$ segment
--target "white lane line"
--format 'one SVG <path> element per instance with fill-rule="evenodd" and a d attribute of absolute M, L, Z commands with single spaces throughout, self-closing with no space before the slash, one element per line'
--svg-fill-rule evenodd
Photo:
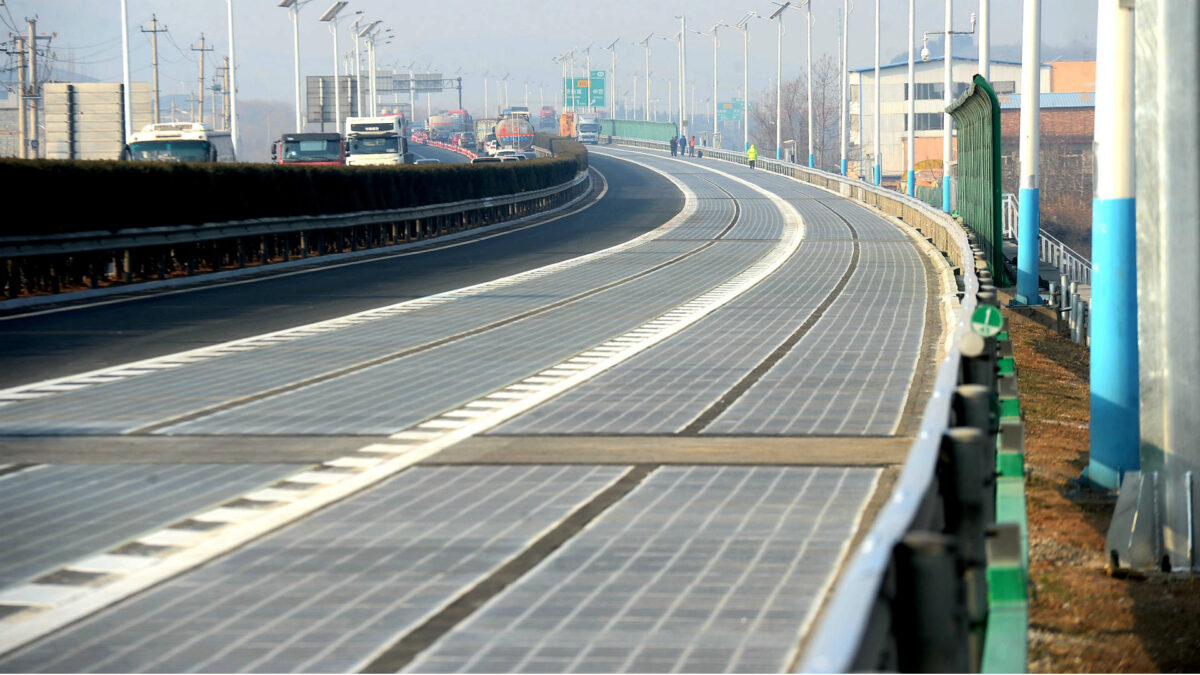
<path fill-rule="evenodd" d="M 56 386 L 69 387 L 74 390 L 193 364 L 221 357 L 230 350 L 243 351 L 279 345 L 371 321 L 388 318 L 426 308 L 446 304 L 459 299 L 482 295 L 585 264 L 620 253 L 662 236 L 677 227 L 695 211 L 696 204 L 686 205 L 683 211 L 661 227 L 630 240 L 599 251 L 502 278 L 426 297 L 362 311 L 354 314 L 185 351 L 67 376 L 21 385 L 0 390 L 0 401 L 13 401 L 26 394 L 37 394 L 29 398 L 39 398 L 57 393 Z M 510 233 L 516 229 L 473 240 L 477 241 Z M 605 183 L 597 199 L 603 197 L 609 187 Z M 544 225 L 539 222 L 520 229 Z M 343 265 L 335 265 L 323 269 L 332 269 Z"/>
<path fill-rule="evenodd" d="M 0 656 L 152 586 L 205 563 L 330 504 L 364 490 L 465 439 L 487 431 L 591 379 L 689 327 L 761 281 L 792 255 L 804 237 L 804 223 L 796 209 L 769 192 L 745 183 L 773 200 L 785 220 L 784 237 L 770 253 L 725 283 L 672 310 L 674 320 L 664 324 L 659 316 L 659 330 L 637 329 L 586 352 L 605 357 L 581 369 L 562 367 L 574 357 L 532 376 L 548 380 L 545 385 L 532 390 L 494 392 L 449 412 L 484 413 L 458 416 L 443 415 L 420 424 L 424 431 L 404 430 L 388 438 L 405 444 L 373 443 L 324 464 L 362 469 L 354 472 L 310 470 L 286 477 L 277 483 L 307 485 L 307 489 L 262 488 L 243 495 L 242 499 L 272 503 L 266 509 L 217 509 L 192 520 L 226 523 L 222 528 L 190 530 L 167 527 L 139 538 L 137 543 L 171 547 L 140 570 L 114 576 L 108 583 L 93 587 L 69 587 L 36 583 L 7 591 L 12 598 L 28 600 L 11 604 L 41 605 L 40 611 L 14 613 L 0 619 Z M 695 212 L 696 196 L 674 177 L 664 174 L 684 191 L 686 217 Z M 381 454 L 393 457 L 367 467 L 364 456 L 375 459 Z M 670 222 L 681 224 L 686 218 L 683 212 Z"/>

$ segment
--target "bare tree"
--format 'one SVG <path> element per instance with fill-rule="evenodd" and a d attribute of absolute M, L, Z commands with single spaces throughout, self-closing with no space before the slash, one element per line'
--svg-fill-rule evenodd
<path fill-rule="evenodd" d="M 837 125 L 839 88 L 838 69 L 833 59 L 827 56 L 813 65 L 813 82 L 814 152 L 817 156 L 817 167 L 829 169 L 827 150 L 836 146 L 839 129 Z M 781 88 L 782 141 L 795 140 L 796 159 L 803 160 L 807 153 L 808 133 L 807 83 L 804 74 L 783 82 Z M 774 157 L 776 148 L 775 143 L 776 102 L 775 91 L 773 87 L 757 97 L 760 103 L 751 110 L 753 140 L 763 157 Z"/>

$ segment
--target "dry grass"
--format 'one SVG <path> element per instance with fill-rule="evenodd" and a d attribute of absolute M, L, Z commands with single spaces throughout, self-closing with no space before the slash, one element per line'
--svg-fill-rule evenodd
<path fill-rule="evenodd" d="M 1026 461 L 1032 472 L 1027 488 L 1032 592 L 1030 615 L 1030 672 L 1197 672 L 1200 668 L 1200 579 L 1163 575 L 1117 579 L 1105 572 L 1104 542 L 1114 502 L 1103 498 L 1070 496 L 1070 480 L 1079 476 L 1087 461 L 1089 411 L 1088 350 L 1025 317 L 1009 313 L 1027 434 Z"/>

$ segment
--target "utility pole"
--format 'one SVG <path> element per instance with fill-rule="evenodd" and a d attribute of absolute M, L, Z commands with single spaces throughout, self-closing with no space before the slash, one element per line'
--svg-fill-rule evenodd
<path fill-rule="evenodd" d="M 205 46 L 205 37 L 202 32 L 200 39 L 200 45 L 198 48 L 193 46 L 190 50 L 199 52 L 198 87 L 198 96 L 199 108 L 198 123 L 204 124 L 204 72 L 205 52 L 213 52 L 214 48 Z"/>
<path fill-rule="evenodd" d="M 29 30 L 26 45 L 28 52 L 29 82 L 28 80 L 29 93 L 27 97 L 30 105 L 30 124 L 27 130 L 31 138 L 30 145 L 32 158 L 38 158 L 39 154 L 38 141 L 38 101 L 40 97 L 37 71 L 36 30 L 36 18 L 29 18 L 27 21 Z"/>
<path fill-rule="evenodd" d="M 161 32 L 167 32 L 168 27 L 164 25 L 160 28 L 157 22 L 156 15 L 152 14 L 151 29 L 140 28 L 141 32 L 151 34 L 152 50 L 153 94 L 153 123 L 160 123 L 160 99 L 157 34 Z"/>
<path fill-rule="evenodd" d="M 236 64 L 232 0 L 227 0 L 227 9 L 229 48 L 229 70 L 230 86 L 227 90 L 230 98 L 230 122 L 231 140 L 236 155 L 239 144 L 237 121 L 236 92 Z"/>
<path fill-rule="evenodd" d="M 132 135 L 132 113 L 131 86 L 131 78 L 129 58 L 128 19 L 127 0 L 121 0 L 122 57 L 123 65 L 123 114 L 125 137 L 127 143 Z"/>
<path fill-rule="evenodd" d="M 26 56 L 24 40 L 20 35 L 13 38 L 15 50 L 18 56 L 18 100 L 19 104 L 18 117 L 19 157 L 23 159 L 29 158 L 29 152 L 26 105 L 27 101 L 26 74 Z"/>
<path fill-rule="evenodd" d="M 230 94 L 230 70 L 231 72 L 229 57 L 224 57 L 224 64 L 221 69 L 223 78 L 222 87 L 222 104 L 223 130 L 231 130 L 231 110 L 230 105 L 231 101 Z"/>

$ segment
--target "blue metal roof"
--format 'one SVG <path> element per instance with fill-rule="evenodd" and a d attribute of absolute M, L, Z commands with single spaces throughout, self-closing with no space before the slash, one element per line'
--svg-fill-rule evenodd
<path fill-rule="evenodd" d="M 1095 94 L 1091 92 L 1042 92 L 1040 96 L 1039 104 L 1041 108 L 1095 108 Z M 1021 104 L 1021 94 L 998 94 L 997 98 L 1002 110 L 1019 109 Z"/>
<path fill-rule="evenodd" d="M 908 61 L 906 60 L 879 66 L 881 70 L 890 68 L 901 67 L 907 67 Z M 997 59 L 991 59 L 991 63 L 995 64 L 1018 65 L 1022 65 L 1020 61 Z M 944 56 L 933 57 L 926 61 L 922 61 L 918 55 L 915 62 L 918 65 L 922 63 L 940 62 L 944 61 Z M 978 62 L 978 58 L 954 56 L 953 61 Z M 851 70 L 850 72 L 873 72 L 874 66 L 870 66 Z M 1048 66 L 1048 64 L 1042 64 L 1043 68 Z"/>

